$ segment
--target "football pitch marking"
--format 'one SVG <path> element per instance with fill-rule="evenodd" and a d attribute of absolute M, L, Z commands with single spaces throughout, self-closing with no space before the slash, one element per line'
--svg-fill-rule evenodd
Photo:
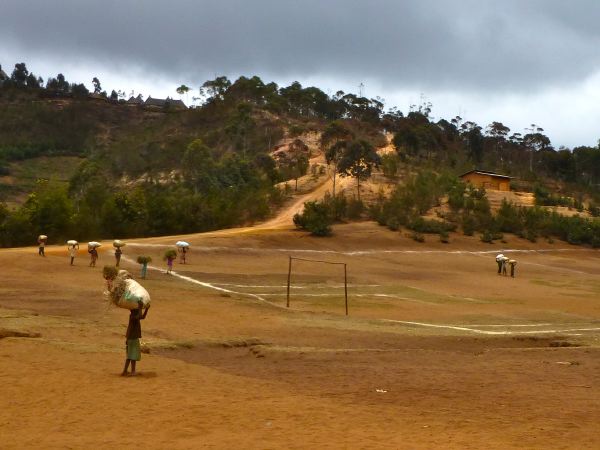
<path fill-rule="evenodd" d="M 454 331 L 459 331 L 481 335 L 496 336 L 509 336 L 528 335 L 551 334 L 563 334 L 580 335 L 585 332 L 591 332 L 600 331 L 600 327 L 579 327 L 575 324 L 564 324 L 563 328 L 557 324 L 547 323 L 525 324 L 486 324 L 464 325 L 438 324 L 423 322 L 395 320 L 393 319 L 374 319 L 380 322 L 385 323 L 413 326 L 426 328 L 443 329 Z M 206 282 L 172 271 L 171 275 L 184 281 L 198 285 L 224 293 L 250 297 L 283 310 L 289 310 L 285 306 L 267 300 L 262 295 L 229 289 L 219 286 L 218 283 L 212 283 Z M 148 264 L 149 269 L 163 273 L 167 272 L 165 270 Z M 133 259 L 123 256 L 122 259 L 127 262 L 134 263 Z M 504 330 L 487 330 L 481 328 L 507 328 Z M 542 329 L 538 328 L 547 326 L 554 326 L 558 328 Z M 527 327 L 536 328 L 535 330 L 522 330 Z M 517 327 L 517 330 L 510 330 Z M 564 328 L 568 325 L 572 327 Z M 378 296 L 376 293 L 371 295 Z"/>

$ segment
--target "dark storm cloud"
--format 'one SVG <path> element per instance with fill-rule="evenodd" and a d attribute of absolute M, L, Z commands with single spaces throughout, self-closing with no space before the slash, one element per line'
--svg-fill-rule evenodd
<path fill-rule="evenodd" d="M 198 1 L 186 0 L 95 0 L 4 0 L 0 17 L 0 46 L 6 45 L 60 60 L 101 60 L 119 67 L 131 65 L 173 78 L 211 78 L 215 74 L 262 74 L 277 78 L 325 77 L 352 80 L 375 80 L 387 88 L 417 88 L 454 90 L 530 90 L 581 81 L 600 67 L 600 32 L 596 22 L 600 12 L 600 2 L 589 0 L 570 2 L 559 0 L 427 0 L 423 1 L 375 0 L 306 0 L 300 1 L 268 0 Z M 17 61 L 0 61 L 6 67 Z M 35 71 L 35 61 L 28 61 Z"/>

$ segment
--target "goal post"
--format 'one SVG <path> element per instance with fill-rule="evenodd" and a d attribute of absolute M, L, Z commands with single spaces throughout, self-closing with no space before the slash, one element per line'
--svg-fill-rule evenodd
<path fill-rule="evenodd" d="M 311 259 L 299 258 L 289 256 L 288 272 L 287 283 L 287 296 L 286 307 L 289 308 L 290 306 L 290 293 L 291 285 L 292 263 L 293 260 L 334 265 L 343 266 L 344 272 L 344 286 L 345 308 L 345 315 L 348 315 L 348 301 L 347 278 L 347 264 L 345 263 Z"/>

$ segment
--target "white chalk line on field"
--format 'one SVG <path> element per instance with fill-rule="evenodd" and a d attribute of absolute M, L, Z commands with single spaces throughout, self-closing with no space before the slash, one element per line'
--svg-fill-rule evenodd
<path fill-rule="evenodd" d="M 458 326 L 408 321 L 404 321 L 389 319 L 379 319 L 380 321 L 388 323 L 396 323 L 430 328 L 445 329 L 470 332 L 472 333 L 486 335 L 515 335 L 558 334 L 572 333 L 590 331 L 599 331 L 600 327 L 586 328 L 552 329 L 548 330 L 541 330 L 511 331 L 507 330 L 499 331 L 483 330 L 475 328 L 471 326 Z M 505 325 L 506 327 L 510 327 L 512 325 Z M 495 325 L 501 327 L 502 325 Z"/>
<path fill-rule="evenodd" d="M 192 249 L 200 252 L 221 251 L 251 252 L 264 253 L 270 252 L 275 253 L 305 253 L 328 254 L 337 254 L 347 256 L 358 256 L 375 254 L 444 254 L 457 255 L 464 254 L 485 255 L 501 253 L 536 253 L 569 252 L 596 251 L 592 249 L 572 248 L 540 249 L 535 250 L 529 249 L 499 249 L 475 251 L 463 250 L 407 250 L 403 249 L 389 250 L 372 249 L 351 251 L 324 250 L 314 249 L 272 248 L 240 247 L 210 246 L 193 246 Z M 175 244 L 157 244 L 128 242 L 127 246 L 168 248 L 175 248 Z"/>
<path fill-rule="evenodd" d="M 220 287 L 211 283 L 200 281 L 188 276 L 182 275 L 172 270 L 169 275 L 176 277 L 185 281 L 205 287 L 211 289 L 230 294 L 233 294 L 251 297 L 279 308 L 283 308 L 282 306 L 269 301 L 257 294 L 236 291 Z M 148 269 L 154 270 L 166 274 L 166 271 L 155 266 L 147 265 Z M 123 260 L 131 263 L 135 263 L 133 259 L 123 256 L 122 257 Z"/>
<path fill-rule="evenodd" d="M 436 324 L 423 322 L 405 321 L 390 319 L 375 319 L 384 323 L 392 323 L 416 326 L 428 328 L 443 329 L 469 332 L 474 334 L 503 336 L 512 335 L 558 334 L 573 333 L 591 331 L 600 331 L 600 327 L 586 328 L 578 328 L 539 330 L 511 331 L 507 330 L 499 331 L 485 330 L 474 328 L 472 324 L 468 326 L 462 325 Z M 197 280 L 191 277 L 185 276 L 172 271 L 171 275 L 182 280 L 211 289 L 229 294 L 233 294 L 250 297 L 280 309 L 287 310 L 285 306 L 270 302 L 260 295 L 256 294 L 236 291 L 220 287 L 210 283 Z M 483 327 L 501 327 L 512 328 L 518 326 L 513 324 L 490 324 L 488 325 L 475 325 Z M 148 269 L 165 273 L 165 270 L 159 268 L 148 264 Z M 121 256 L 123 260 L 134 264 L 134 260 L 125 256 Z M 532 324 L 529 326 L 542 326 L 542 324 Z M 520 325 L 524 327 L 529 325 Z"/>

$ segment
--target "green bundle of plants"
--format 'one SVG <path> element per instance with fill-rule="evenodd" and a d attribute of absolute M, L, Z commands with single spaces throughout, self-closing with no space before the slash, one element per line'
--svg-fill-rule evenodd
<path fill-rule="evenodd" d="M 108 280 L 113 280 L 117 277 L 118 271 L 118 270 L 115 266 L 107 265 L 103 267 L 103 277 Z"/>
<path fill-rule="evenodd" d="M 138 256 L 137 261 L 140 264 L 149 264 L 152 260 L 153 259 L 149 256 Z"/>
<path fill-rule="evenodd" d="M 166 251 L 163 257 L 163 260 L 171 259 L 175 259 L 177 256 L 177 251 L 173 249 L 170 249 Z"/>

